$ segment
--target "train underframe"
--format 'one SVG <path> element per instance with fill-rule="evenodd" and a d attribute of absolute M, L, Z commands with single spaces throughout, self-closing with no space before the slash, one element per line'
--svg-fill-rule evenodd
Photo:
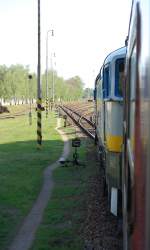
<path fill-rule="evenodd" d="M 104 193 L 107 194 L 108 198 L 108 202 L 110 210 L 111 213 L 121 218 L 122 214 L 122 176 L 121 165 L 122 157 L 121 159 L 122 154 L 117 152 L 111 152 L 106 150 L 106 148 L 101 145 L 98 145 L 98 152 L 100 161 L 105 173 L 104 188 Z"/>

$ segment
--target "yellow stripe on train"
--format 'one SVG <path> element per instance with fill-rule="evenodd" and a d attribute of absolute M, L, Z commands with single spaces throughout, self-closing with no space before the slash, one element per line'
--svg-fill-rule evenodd
<path fill-rule="evenodd" d="M 106 145 L 108 150 L 114 152 L 121 152 L 122 150 L 123 137 L 122 136 L 110 135 L 106 135 Z"/>

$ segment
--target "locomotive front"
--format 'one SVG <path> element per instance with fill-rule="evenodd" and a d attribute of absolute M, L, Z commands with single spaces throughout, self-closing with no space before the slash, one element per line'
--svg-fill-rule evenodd
<path fill-rule="evenodd" d="M 108 192 L 109 201 L 110 209 L 113 214 L 118 215 L 121 200 L 120 198 L 121 194 L 121 153 L 122 149 L 123 117 L 123 85 L 124 67 L 126 51 L 125 46 L 109 54 L 105 60 L 97 81 L 96 86 L 97 119 L 96 130 L 96 137 L 98 141 L 98 146 L 101 154 L 103 154 L 103 159 L 105 159 L 104 166 L 105 164 L 106 181 Z"/>

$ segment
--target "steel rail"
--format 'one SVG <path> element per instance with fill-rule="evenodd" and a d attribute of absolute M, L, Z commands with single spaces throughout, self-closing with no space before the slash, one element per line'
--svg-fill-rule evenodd
<path fill-rule="evenodd" d="M 28 111 L 22 111 L 24 112 L 20 112 L 12 114 L 7 114 L 9 115 L 5 114 L 6 115 L 0 114 L 0 120 L 3 119 L 9 119 L 14 118 L 18 116 L 22 116 L 26 115 Z"/>
<path fill-rule="evenodd" d="M 88 130 L 91 130 L 86 128 L 82 125 L 81 121 L 82 119 L 86 121 L 88 124 L 88 125 L 92 126 L 92 130 L 95 131 L 95 124 L 85 117 L 81 115 L 74 110 L 65 106 L 63 106 L 59 105 L 59 108 L 61 108 L 75 123 L 77 125 L 89 136 L 94 140 L 95 138 L 95 134 L 94 134 Z M 75 116 L 74 118 L 73 114 L 77 115 L 79 118 L 80 119 L 75 119 Z"/>
<path fill-rule="evenodd" d="M 70 108 L 66 106 L 63 106 L 66 108 L 80 117 L 84 117 L 82 118 L 87 121 L 90 125 L 94 127 L 95 125 L 93 122 L 84 116 L 80 114 L 76 111 L 75 110 Z"/>

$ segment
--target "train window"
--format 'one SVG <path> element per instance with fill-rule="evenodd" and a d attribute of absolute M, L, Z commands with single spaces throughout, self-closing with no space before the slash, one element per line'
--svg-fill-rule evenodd
<path fill-rule="evenodd" d="M 108 98 L 109 94 L 110 83 L 109 78 L 109 66 L 107 66 L 104 68 L 103 75 L 103 98 Z"/>
<path fill-rule="evenodd" d="M 96 100 L 97 92 L 96 86 L 95 89 L 93 91 L 94 100 Z"/>
<path fill-rule="evenodd" d="M 122 57 L 121 59 L 117 59 L 116 61 L 115 70 L 115 81 L 116 79 L 115 83 L 116 81 L 115 88 L 115 95 L 118 97 L 122 97 L 123 95 L 123 85 L 124 73 L 124 69 L 125 61 Z"/>

